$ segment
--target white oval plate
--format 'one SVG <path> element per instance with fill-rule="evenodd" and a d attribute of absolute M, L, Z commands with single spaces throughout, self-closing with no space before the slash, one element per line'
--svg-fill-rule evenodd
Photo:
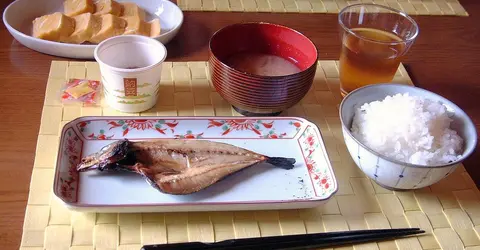
<path fill-rule="evenodd" d="M 31 49 L 39 52 L 56 56 L 81 59 L 93 59 L 94 50 L 97 45 L 87 45 L 69 44 L 50 41 L 35 38 L 31 36 L 32 28 L 32 22 L 35 18 L 58 11 L 63 12 L 63 4 L 64 0 L 16 0 L 7 7 L 3 14 L 3 21 L 8 30 L 16 40 L 25 46 Z M 145 10 L 148 21 L 155 17 L 159 17 L 162 29 L 161 35 L 155 38 L 166 45 L 178 32 L 183 22 L 183 13 L 177 5 L 167 0 L 116 0 L 119 2 L 133 2 Z"/>

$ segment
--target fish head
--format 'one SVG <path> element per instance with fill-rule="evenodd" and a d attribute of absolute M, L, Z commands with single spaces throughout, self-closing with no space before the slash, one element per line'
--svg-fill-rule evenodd
<path fill-rule="evenodd" d="M 96 153 L 87 156 L 82 159 L 80 163 L 77 167 L 77 171 L 81 172 L 90 170 L 97 169 L 102 171 L 116 165 L 116 163 L 126 158 L 129 152 L 129 147 L 130 141 L 123 139 L 125 140 L 120 140 L 113 143 L 107 145 L 102 148 Z"/>

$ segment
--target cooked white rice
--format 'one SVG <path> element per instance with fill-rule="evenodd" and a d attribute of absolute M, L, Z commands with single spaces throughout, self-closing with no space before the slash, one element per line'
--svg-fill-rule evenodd
<path fill-rule="evenodd" d="M 388 96 L 383 100 L 364 104 L 356 110 L 353 121 L 351 131 L 354 137 L 381 155 L 404 162 L 422 165 L 435 165 L 444 164 L 456 160 L 461 156 L 463 140 L 455 131 L 449 128 L 452 120 L 449 117 L 445 106 L 439 103 L 424 98 L 411 96 L 407 94 L 398 94 L 393 96 Z"/>

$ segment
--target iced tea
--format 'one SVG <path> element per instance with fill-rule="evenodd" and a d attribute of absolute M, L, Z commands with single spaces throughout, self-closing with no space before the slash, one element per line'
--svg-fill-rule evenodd
<path fill-rule="evenodd" d="M 340 11 L 339 16 L 340 34 L 342 45 L 339 70 L 340 76 L 340 89 L 343 96 L 360 87 L 371 84 L 391 82 L 394 77 L 399 65 L 418 35 L 418 26 L 414 20 L 406 14 L 398 10 L 389 7 L 376 4 L 355 4 L 346 7 Z"/>
<path fill-rule="evenodd" d="M 357 88 L 364 86 L 368 84 L 390 82 L 393 78 L 402 58 L 405 49 L 405 45 L 399 37 L 394 34 L 376 29 L 368 28 L 355 28 L 351 30 L 356 34 L 346 34 L 343 43 L 340 58 L 340 71 L 341 91 L 343 96 Z M 375 41 L 385 42 L 387 43 L 380 43 Z"/>

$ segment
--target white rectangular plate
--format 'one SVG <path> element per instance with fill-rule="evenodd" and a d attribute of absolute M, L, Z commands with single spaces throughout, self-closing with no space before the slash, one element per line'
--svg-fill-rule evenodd
<path fill-rule="evenodd" d="M 102 212 L 157 212 L 247 210 L 289 209 L 314 207 L 323 203 L 337 191 L 337 183 L 319 130 L 314 124 L 302 118 L 288 117 L 263 118 L 247 117 L 123 117 L 81 117 L 65 125 L 62 131 L 54 183 L 54 194 L 72 210 Z M 94 171 L 78 173 L 76 167 L 82 157 L 95 152 L 106 145 L 123 138 L 138 140 L 162 138 L 182 138 L 196 140 L 209 140 L 227 143 L 273 157 L 290 157 L 296 159 L 295 167 L 289 171 L 266 164 L 258 164 L 231 175 L 207 188 L 191 195 L 172 195 L 162 193 L 148 184 L 142 176 L 134 173 L 109 173 Z"/>

